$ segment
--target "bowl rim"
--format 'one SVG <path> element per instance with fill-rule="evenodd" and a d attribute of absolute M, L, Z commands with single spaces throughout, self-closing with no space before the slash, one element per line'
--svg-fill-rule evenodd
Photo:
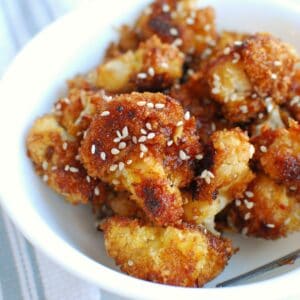
<path fill-rule="evenodd" d="M 13 194 L 5 183 L 6 179 L 5 168 L 1 168 L 0 173 L 3 184 L 1 188 L 1 192 L 0 203 L 9 217 L 17 227 L 32 244 L 65 269 L 86 281 L 93 283 L 105 290 L 125 297 L 151 299 L 160 299 L 166 297 L 171 297 L 176 299 L 188 297 L 194 299 L 204 295 L 213 299 L 221 297 L 224 299 L 240 299 L 242 294 L 244 299 L 252 298 L 256 294 L 269 296 L 271 290 L 275 298 L 286 297 L 288 291 L 296 292 L 298 282 L 297 277 L 300 276 L 300 270 L 294 270 L 274 278 L 254 283 L 234 287 L 197 289 L 171 286 L 159 284 L 137 279 L 109 268 L 91 259 L 69 245 L 62 238 L 58 237 L 39 215 L 31 207 L 27 212 L 31 222 L 27 224 L 22 217 L 22 213 L 14 209 L 15 208 L 11 201 Z M 2 78 L 0 85 L 0 97 L 6 95 L 7 89 L 12 81 L 20 63 L 25 57 L 29 55 L 32 49 L 49 35 L 53 35 L 65 23 L 72 23 L 80 16 L 96 8 L 101 3 L 97 2 L 85 6 L 83 10 L 76 9 L 61 17 L 48 26 L 34 37 L 17 55 Z M 267 3 L 279 5 L 297 12 L 300 16 L 300 5 L 290 0 L 285 1 L 281 0 L 263 0 Z M 5 159 L 0 157 L 1 166 L 5 166 Z M 33 226 L 38 226 L 40 230 L 31 230 Z M 55 245 L 55 247 L 49 247 L 49 243 Z M 82 263 L 73 263 L 78 261 Z"/>

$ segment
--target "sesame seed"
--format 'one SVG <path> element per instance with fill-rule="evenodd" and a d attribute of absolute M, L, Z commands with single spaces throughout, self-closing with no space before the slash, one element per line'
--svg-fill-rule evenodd
<path fill-rule="evenodd" d="M 189 111 L 186 111 L 184 115 L 184 118 L 187 122 L 189 120 L 191 115 Z"/>
<path fill-rule="evenodd" d="M 145 153 L 149 150 L 148 149 L 144 144 L 140 144 L 140 150 Z"/>
<path fill-rule="evenodd" d="M 162 11 L 166 13 L 170 11 L 170 8 L 168 4 L 163 4 L 162 7 Z"/>
<path fill-rule="evenodd" d="M 154 104 L 152 102 L 148 102 L 147 105 L 148 108 L 154 108 Z"/>
<path fill-rule="evenodd" d="M 93 144 L 92 143 L 91 149 L 91 153 L 94 154 L 95 154 L 96 150 L 96 146 Z"/>
<path fill-rule="evenodd" d="M 288 218 L 284 221 L 284 225 L 288 225 L 290 223 L 291 219 L 292 218 Z"/>
<path fill-rule="evenodd" d="M 248 107 L 246 105 L 242 105 L 241 107 L 240 105 L 240 111 L 243 113 L 248 113 Z"/>
<path fill-rule="evenodd" d="M 275 61 L 274 62 L 274 66 L 281 66 L 282 64 L 282 62 L 278 60 L 277 60 Z"/>
<path fill-rule="evenodd" d="M 173 27 L 174 28 L 170 28 L 170 34 L 174 36 L 177 36 L 178 34 L 178 30 L 177 29 Z"/>
<path fill-rule="evenodd" d="M 184 160 L 188 160 L 190 157 L 191 156 L 187 155 L 185 151 L 181 150 L 179 152 L 179 158 L 184 161 Z"/>
<path fill-rule="evenodd" d="M 139 157 L 142 158 L 144 157 L 144 152 L 140 152 L 140 153 Z"/>
<path fill-rule="evenodd" d="M 142 79 L 146 79 L 147 77 L 147 73 L 138 73 L 137 76 L 137 78 Z"/>
<path fill-rule="evenodd" d="M 127 160 L 126 164 L 128 165 L 132 164 L 133 161 L 131 160 Z"/>
<path fill-rule="evenodd" d="M 189 18 L 186 19 L 186 23 L 189 25 L 193 25 L 195 22 L 195 20 L 194 19 L 189 17 Z"/>
<path fill-rule="evenodd" d="M 249 154 L 250 158 L 252 158 L 255 152 L 255 147 L 251 144 L 249 148 Z"/>
<path fill-rule="evenodd" d="M 145 125 L 148 130 L 152 130 L 152 126 L 151 123 L 147 122 L 146 125 Z"/>
<path fill-rule="evenodd" d="M 86 180 L 89 184 L 91 181 L 91 179 L 89 175 L 86 176 Z"/>
<path fill-rule="evenodd" d="M 295 96 L 295 98 L 294 96 L 290 102 L 290 105 L 292 106 L 296 105 L 294 106 L 299 106 L 300 108 L 300 96 Z"/>
<path fill-rule="evenodd" d="M 136 136 L 133 136 L 132 138 L 132 142 L 135 144 L 137 144 L 138 141 Z"/>
<path fill-rule="evenodd" d="M 152 77 L 155 75 L 155 71 L 153 67 L 149 67 L 148 70 L 148 74 Z"/>
<path fill-rule="evenodd" d="M 48 166 L 48 162 L 47 161 L 43 161 L 42 164 L 42 166 L 43 170 L 47 170 Z"/>
<path fill-rule="evenodd" d="M 226 47 L 226 49 L 225 47 L 223 51 L 224 55 L 228 55 L 231 51 L 230 47 Z"/>
<path fill-rule="evenodd" d="M 215 88 L 217 87 L 214 88 L 211 90 L 212 94 L 219 94 L 220 92 L 219 88 Z"/>
<path fill-rule="evenodd" d="M 177 122 L 176 126 L 178 127 L 183 126 L 184 122 L 183 124 L 183 121 L 178 121 L 180 122 Z"/>
<path fill-rule="evenodd" d="M 147 137 L 145 136 L 141 136 L 138 140 L 139 143 L 142 143 L 146 141 L 147 139 Z"/>
<path fill-rule="evenodd" d="M 277 75 L 273 73 L 271 75 L 271 79 L 276 80 L 277 79 Z"/>
<path fill-rule="evenodd" d="M 238 40 L 236 41 L 234 41 L 234 45 L 237 46 L 242 46 L 243 42 Z"/>
<path fill-rule="evenodd" d="M 211 129 L 212 131 L 216 131 L 216 126 L 214 122 L 212 122 L 211 125 Z"/>
<path fill-rule="evenodd" d="M 130 266 L 134 266 L 132 265 L 134 264 L 132 260 L 128 260 L 127 264 Z"/>
<path fill-rule="evenodd" d="M 260 146 L 260 151 L 264 153 L 268 152 L 267 151 L 267 147 L 265 146 Z"/>
<path fill-rule="evenodd" d="M 167 140 L 167 146 L 171 146 L 173 144 L 173 140 L 169 140 L 168 142 Z"/>
<path fill-rule="evenodd" d="M 52 166 L 51 169 L 53 171 L 57 170 L 58 167 L 56 166 Z"/>
<path fill-rule="evenodd" d="M 43 181 L 45 182 L 49 181 L 47 180 L 49 179 L 47 174 L 44 174 L 42 178 Z"/>
<path fill-rule="evenodd" d="M 56 111 L 57 110 L 61 110 L 62 106 L 61 103 L 57 103 L 55 106 Z"/>
<path fill-rule="evenodd" d="M 234 59 L 232 61 L 233 64 L 236 64 L 240 59 L 240 54 L 236 53 L 233 54 Z"/>
<path fill-rule="evenodd" d="M 118 167 L 118 165 L 116 164 L 114 164 L 110 166 L 109 170 L 112 172 L 116 171 L 116 170 Z"/>
<path fill-rule="evenodd" d="M 254 197 L 254 193 L 250 191 L 246 191 L 245 194 L 248 198 L 250 198 Z"/>
<path fill-rule="evenodd" d="M 183 42 L 182 43 L 182 39 L 178 38 L 176 38 L 172 44 L 173 46 L 177 47 L 181 46 Z"/>
<path fill-rule="evenodd" d="M 165 62 L 162 62 L 161 65 L 161 67 L 166 69 L 170 66 Z"/>
<path fill-rule="evenodd" d="M 120 142 L 120 138 L 118 137 L 116 138 L 114 138 L 113 142 L 115 143 L 119 143 Z"/>
<path fill-rule="evenodd" d="M 207 184 L 210 184 L 211 183 L 211 179 L 215 177 L 213 173 L 208 170 L 204 169 L 206 170 L 203 170 L 200 176 L 200 178 L 203 178 Z"/>
<path fill-rule="evenodd" d="M 122 134 L 123 136 L 121 137 L 126 138 L 129 134 L 128 128 L 126 125 L 122 130 Z"/>
<path fill-rule="evenodd" d="M 208 57 L 212 54 L 212 49 L 211 48 L 207 48 L 202 52 L 201 57 L 202 59 L 206 59 Z"/>
<path fill-rule="evenodd" d="M 248 212 L 244 215 L 244 220 L 249 220 L 251 218 L 251 214 L 252 213 Z"/>
<path fill-rule="evenodd" d="M 275 224 L 269 224 L 271 223 L 267 224 L 266 223 L 266 227 L 271 228 L 275 228 Z"/>
<path fill-rule="evenodd" d="M 242 234 L 243 235 L 247 235 L 248 231 L 248 227 L 244 227 L 241 232 Z"/>
<path fill-rule="evenodd" d="M 203 158 L 203 154 L 198 154 L 194 157 L 198 160 L 202 160 Z"/>
<path fill-rule="evenodd" d="M 156 109 L 163 109 L 165 106 L 165 104 L 161 103 L 156 103 L 155 106 Z"/>
<path fill-rule="evenodd" d="M 126 143 L 124 142 L 120 142 L 118 146 L 119 149 L 125 149 L 126 147 Z"/>
<path fill-rule="evenodd" d="M 258 116 L 259 119 L 263 119 L 264 115 L 263 113 L 259 113 Z"/>
<path fill-rule="evenodd" d="M 142 135 L 143 134 L 146 135 L 147 133 L 147 131 L 146 130 L 142 128 L 140 131 Z"/>
<path fill-rule="evenodd" d="M 122 136 L 122 135 L 120 131 L 118 130 L 117 129 L 116 133 L 119 139 L 120 138 L 121 140 Z"/>
<path fill-rule="evenodd" d="M 79 161 L 80 159 L 80 154 L 78 154 L 75 156 L 75 160 Z"/>
<path fill-rule="evenodd" d="M 101 116 L 109 116 L 110 114 L 110 112 L 108 111 L 103 111 L 101 114 Z"/>
<path fill-rule="evenodd" d="M 65 165 L 64 169 L 65 171 L 69 171 L 70 166 L 68 165 L 69 164 Z"/>
<path fill-rule="evenodd" d="M 112 148 L 111 150 L 111 154 L 116 155 L 117 155 L 121 152 L 116 148 Z"/>
<path fill-rule="evenodd" d="M 204 27 L 204 31 L 206 31 L 206 32 L 210 30 L 211 29 L 211 25 L 210 24 L 206 24 Z"/>
<path fill-rule="evenodd" d="M 70 169 L 70 172 L 75 173 L 79 172 L 79 169 L 75 167 L 70 167 L 69 171 Z"/>
<path fill-rule="evenodd" d="M 105 152 L 101 152 L 100 154 L 100 158 L 104 161 L 106 160 L 106 153 Z"/>
<path fill-rule="evenodd" d="M 247 208 L 248 209 L 252 209 L 254 207 L 254 203 L 249 201 L 245 199 L 244 202 L 244 203 Z"/>
<path fill-rule="evenodd" d="M 63 150 L 67 150 L 68 144 L 67 142 L 64 142 L 62 146 Z"/>
<path fill-rule="evenodd" d="M 291 186 L 288 188 L 292 191 L 296 191 L 297 189 L 297 187 L 295 186 Z"/>
<path fill-rule="evenodd" d="M 95 195 L 98 196 L 100 195 L 100 191 L 98 187 L 95 187 L 94 192 Z"/>
<path fill-rule="evenodd" d="M 149 140 L 154 138 L 155 137 L 155 133 L 154 132 L 150 132 L 147 136 L 147 140 L 148 138 Z"/>
<path fill-rule="evenodd" d="M 63 98 L 63 100 L 66 104 L 70 104 L 71 102 L 69 98 Z"/>
<path fill-rule="evenodd" d="M 138 101 L 137 104 L 139 106 L 145 106 L 146 105 L 146 101 Z"/>
<path fill-rule="evenodd" d="M 241 204 L 241 200 L 237 199 L 235 200 L 235 204 L 238 208 Z"/>
<path fill-rule="evenodd" d="M 119 162 L 118 167 L 120 172 L 121 171 L 124 169 L 125 165 L 123 162 Z"/>

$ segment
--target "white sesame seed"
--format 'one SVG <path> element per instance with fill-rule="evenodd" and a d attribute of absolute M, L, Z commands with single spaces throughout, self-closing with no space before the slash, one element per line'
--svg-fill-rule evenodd
<path fill-rule="evenodd" d="M 101 152 L 100 154 L 100 158 L 104 161 L 106 160 L 106 153 L 105 152 Z"/>
<path fill-rule="evenodd" d="M 149 67 L 148 70 L 148 74 L 152 77 L 155 75 L 155 71 L 153 67 Z"/>
<path fill-rule="evenodd" d="M 170 66 L 165 62 L 162 62 L 161 65 L 161 67 L 166 69 Z"/>
<path fill-rule="evenodd" d="M 248 198 L 250 198 L 254 197 L 254 193 L 250 191 L 246 191 L 245 194 Z"/>
<path fill-rule="evenodd" d="M 244 203 L 247 208 L 248 209 L 252 209 L 254 206 L 254 202 L 251 202 L 245 199 L 244 202 Z"/>
<path fill-rule="evenodd" d="M 216 125 L 213 121 L 211 124 L 211 129 L 213 132 L 216 131 Z"/>
<path fill-rule="evenodd" d="M 211 25 L 210 24 L 206 24 L 204 27 L 204 31 L 206 31 L 206 32 L 210 30 L 211 29 Z"/>
<path fill-rule="evenodd" d="M 170 11 L 170 8 L 168 4 L 163 4 L 162 7 L 162 11 L 166 13 Z"/>
<path fill-rule="evenodd" d="M 67 150 L 68 146 L 68 143 L 66 142 L 64 142 L 62 146 L 63 150 Z"/>
<path fill-rule="evenodd" d="M 187 122 L 189 120 L 191 115 L 189 111 L 186 111 L 184 115 L 184 118 Z"/>
<path fill-rule="evenodd" d="M 126 125 L 122 130 L 122 137 L 125 138 L 129 135 L 128 127 Z"/>
<path fill-rule="evenodd" d="M 89 184 L 91 181 L 91 179 L 89 175 L 86 176 L 86 180 Z"/>
<path fill-rule="evenodd" d="M 91 153 L 94 154 L 95 154 L 96 150 L 96 146 L 93 144 L 92 143 L 91 149 Z"/>
<path fill-rule="evenodd" d="M 178 30 L 177 29 L 173 27 L 174 28 L 170 28 L 170 34 L 174 36 L 177 36 L 178 34 Z"/>
<path fill-rule="evenodd" d="M 202 160 L 203 158 L 203 154 L 198 154 L 194 157 L 198 160 Z"/>
<path fill-rule="evenodd" d="M 47 161 L 43 161 L 42 164 L 42 168 L 43 170 L 47 170 L 48 166 L 48 162 Z"/>
<path fill-rule="evenodd" d="M 255 147 L 251 144 L 249 148 L 249 154 L 250 158 L 252 158 L 255 152 Z"/>
<path fill-rule="evenodd" d="M 271 228 L 275 228 L 275 224 L 266 224 L 266 227 Z"/>
<path fill-rule="evenodd" d="M 109 116 L 110 114 L 110 112 L 108 111 L 103 111 L 101 114 L 101 116 Z"/>
<path fill-rule="evenodd" d="M 78 154 L 75 156 L 75 160 L 79 161 L 80 159 L 80 154 Z"/>
<path fill-rule="evenodd" d="M 228 55 L 231 51 L 230 47 L 225 47 L 223 51 L 224 55 Z"/>
<path fill-rule="evenodd" d="M 140 131 L 142 135 L 143 134 L 146 135 L 147 133 L 147 131 L 146 130 L 142 128 Z"/>
<path fill-rule="evenodd" d="M 252 213 L 248 212 L 244 215 L 244 220 L 249 220 L 251 218 L 251 214 Z"/>
<path fill-rule="evenodd" d="M 178 127 L 183 126 L 184 122 L 183 124 L 183 121 L 178 121 L 180 122 L 177 122 L 176 126 Z"/>
<path fill-rule="evenodd" d="M 58 167 L 56 166 L 52 166 L 51 169 L 53 171 L 57 170 Z"/>
<path fill-rule="evenodd" d="M 146 101 L 138 101 L 137 104 L 139 106 L 145 106 L 146 105 Z"/>
<path fill-rule="evenodd" d="M 148 102 L 147 105 L 148 108 L 154 108 L 154 104 L 152 102 Z"/>
<path fill-rule="evenodd" d="M 48 175 L 46 174 L 44 174 L 42 178 L 43 181 L 46 182 L 48 181 Z"/>
<path fill-rule="evenodd" d="M 294 96 L 290 102 L 290 106 L 295 106 L 293 105 L 298 106 L 300 107 L 300 96 L 295 96 L 295 98 Z"/>
<path fill-rule="evenodd" d="M 271 79 L 276 80 L 277 79 L 277 75 L 273 73 L 271 75 Z"/>
<path fill-rule="evenodd" d="M 122 135 L 120 131 L 118 130 L 117 129 L 116 133 L 119 139 L 120 138 L 121 140 L 122 136 Z"/>
<path fill-rule="evenodd" d="M 295 186 L 291 186 L 288 188 L 292 191 L 296 191 L 297 189 L 297 187 Z"/>
<path fill-rule="evenodd" d="M 140 152 L 140 153 L 139 157 L 142 158 L 144 157 L 144 152 Z"/>
<path fill-rule="evenodd" d="M 118 167 L 118 165 L 116 164 L 114 164 L 110 166 L 109 170 L 112 172 L 116 171 Z"/>
<path fill-rule="evenodd" d="M 176 47 L 177 47 L 181 46 L 183 42 L 182 39 L 178 38 L 177 38 L 173 41 L 172 45 Z"/>
<path fill-rule="evenodd" d="M 70 172 L 75 173 L 79 172 L 79 169 L 75 167 L 71 167 L 69 168 Z"/>
<path fill-rule="evenodd" d="M 64 169 L 65 171 L 69 171 L 70 166 L 68 165 L 69 164 L 65 165 Z"/>
<path fill-rule="evenodd" d="M 154 132 L 150 132 L 147 136 L 147 139 L 151 140 L 152 139 L 155 137 L 155 133 Z"/>
<path fill-rule="evenodd" d="M 119 143 L 121 139 L 118 137 L 116 138 L 114 138 L 113 142 L 115 143 Z"/>
<path fill-rule="evenodd" d="M 118 167 L 120 172 L 121 171 L 124 169 L 125 165 L 123 162 L 119 162 Z"/>
<path fill-rule="evenodd" d="M 98 196 L 100 195 L 100 191 L 98 187 L 95 187 L 94 192 L 95 195 Z"/>
<path fill-rule="evenodd" d="M 135 144 L 137 144 L 138 141 L 136 136 L 132 136 L 132 142 Z"/>
<path fill-rule="evenodd" d="M 148 149 L 144 144 L 140 144 L 140 150 L 145 153 L 149 150 Z"/>
<path fill-rule="evenodd" d="M 258 116 L 259 119 L 263 119 L 264 115 L 263 113 L 259 113 Z"/>
<path fill-rule="evenodd" d="M 240 54 L 238 53 L 234 53 L 233 55 L 234 59 L 232 61 L 233 64 L 236 64 L 240 59 Z"/>
<path fill-rule="evenodd" d="M 165 104 L 161 103 L 156 103 L 155 106 L 156 109 L 163 109 L 165 106 Z"/>
<path fill-rule="evenodd" d="M 248 227 L 244 227 L 241 232 L 242 234 L 243 235 L 247 235 L 248 231 Z"/>
<path fill-rule="evenodd" d="M 116 155 L 117 155 L 121 152 L 116 148 L 112 148 L 111 150 L 111 154 Z"/>
<path fill-rule="evenodd" d="M 235 204 L 238 208 L 241 204 L 241 200 L 237 199 L 235 200 Z"/>
<path fill-rule="evenodd" d="M 132 265 L 134 264 L 132 260 L 128 260 L 127 264 L 130 266 L 134 266 Z"/>
<path fill-rule="evenodd" d="M 211 179 L 215 177 L 213 173 L 208 170 L 204 169 L 206 170 L 203 170 L 200 176 L 200 178 L 203 178 L 207 184 L 210 184 L 211 183 Z"/>
<path fill-rule="evenodd" d="M 121 150 L 126 148 L 126 143 L 124 142 L 120 142 L 118 146 L 119 149 Z"/>
<path fill-rule="evenodd" d="M 282 62 L 278 60 L 277 60 L 275 61 L 274 62 L 274 66 L 281 66 L 282 64 Z"/>
<path fill-rule="evenodd" d="M 145 125 L 148 130 L 152 130 L 152 126 L 151 123 L 147 122 Z"/>
<path fill-rule="evenodd" d="M 189 25 L 193 25 L 195 22 L 195 20 L 194 19 L 189 17 L 189 18 L 186 19 L 186 23 Z"/>
<path fill-rule="evenodd" d="M 266 153 L 267 151 L 267 147 L 262 145 L 261 147 L 260 145 L 260 150 L 261 152 Z"/>
<path fill-rule="evenodd" d="M 138 73 L 137 76 L 137 78 L 142 79 L 146 79 L 147 77 L 147 73 Z"/>
<path fill-rule="evenodd" d="M 234 41 L 234 45 L 236 46 L 240 46 L 244 43 L 242 41 L 236 40 L 238 41 Z"/>
<path fill-rule="evenodd" d="M 147 137 L 145 136 L 141 136 L 140 138 L 139 136 L 138 142 L 141 143 L 145 142 L 147 139 Z"/>
<path fill-rule="evenodd" d="M 167 140 L 167 146 L 171 146 L 173 144 L 173 140 L 169 140 L 168 142 Z"/>
<path fill-rule="evenodd" d="M 216 88 L 214 88 L 211 90 L 212 94 L 219 94 L 220 93 L 220 89 L 215 87 Z"/>
<path fill-rule="evenodd" d="M 131 160 L 127 160 L 126 164 L 128 165 L 132 164 L 133 161 Z"/>
<path fill-rule="evenodd" d="M 240 110 L 241 112 L 246 114 L 247 112 L 248 114 L 248 107 L 246 105 L 242 105 L 241 107 L 240 105 Z"/>
<path fill-rule="evenodd" d="M 180 150 L 179 153 L 179 158 L 184 161 L 185 160 L 191 159 L 190 158 L 190 156 L 186 154 L 186 152 L 182 150 Z"/>

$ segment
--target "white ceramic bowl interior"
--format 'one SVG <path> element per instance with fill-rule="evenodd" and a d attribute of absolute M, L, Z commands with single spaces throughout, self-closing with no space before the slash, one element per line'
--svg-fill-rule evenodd
<path fill-rule="evenodd" d="M 95 230 L 93 216 L 89 207 L 69 205 L 43 184 L 33 171 L 31 163 L 27 157 L 24 143 L 26 134 L 35 118 L 49 111 L 54 100 L 66 91 L 65 80 L 72 77 L 76 74 L 86 72 L 98 64 L 105 49 L 111 40 L 117 37 L 115 28 L 124 23 L 131 23 L 148 1 L 130 0 L 111 0 L 96 2 L 59 20 L 33 39 L 18 56 L 3 79 L 1 89 L 2 105 L 0 123 L 2 141 L 0 161 L 1 189 L 2 204 L 11 218 L 30 241 L 71 272 L 84 279 L 94 283 L 107 290 L 131 298 L 143 298 L 152 299 L 156 298 L 219 299 L 238 299 L 242 296 L 246 299 L 255 295 L 266 296 L 271 290 L 275 300 L 289 295 L 296 298 L 300 290 L 297 286 L 300 275 L 299 264 L 283 268 L 265 278 L 256 278 L 253 283 L 232 288 L 218 289 L 212 288 L 217 283 L 252 269 L 299 248 L 300 242 L 300 234 L 294 234 L 284 239 L 273 241 L 233 236 L 234 244 L 241 249 L 230 261 L 229 265 L 221 275 L 203 289 L 191 289 L 165 286 L 135 279 L 119 272 L 112 261 L 106 255 L 101 234 Z M 200 5 L 212 4 L 216 9 L 218 29 L 252 32 L 263 31 L 270 32 L 293 44 L 300 50 L 300 38 L 296 35 L 300 28 L 300 6 L 289 1 L 264 0 L 258 1 L 211 0 L 201 2 Z"/>

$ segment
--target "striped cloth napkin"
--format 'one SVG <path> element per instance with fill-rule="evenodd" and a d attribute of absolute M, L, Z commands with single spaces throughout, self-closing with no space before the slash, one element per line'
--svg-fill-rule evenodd
<path fill-rule="evenodd" d="M 0 300 L 38 300 L 42 299 L 53 300 L 93 300 L 106 299 L 115 300 L 120 298 L 101 291 L 97 287 L 85 282 L 80 279 L 73 276 L 54 263 L 37 250 L 20 234 L 0 207 Z M 44 27 L 58 17 L 75 8 L 90 1 L 74 0 L 0 0 L 0 78 L 8 65 L 24 44 Z"/>

